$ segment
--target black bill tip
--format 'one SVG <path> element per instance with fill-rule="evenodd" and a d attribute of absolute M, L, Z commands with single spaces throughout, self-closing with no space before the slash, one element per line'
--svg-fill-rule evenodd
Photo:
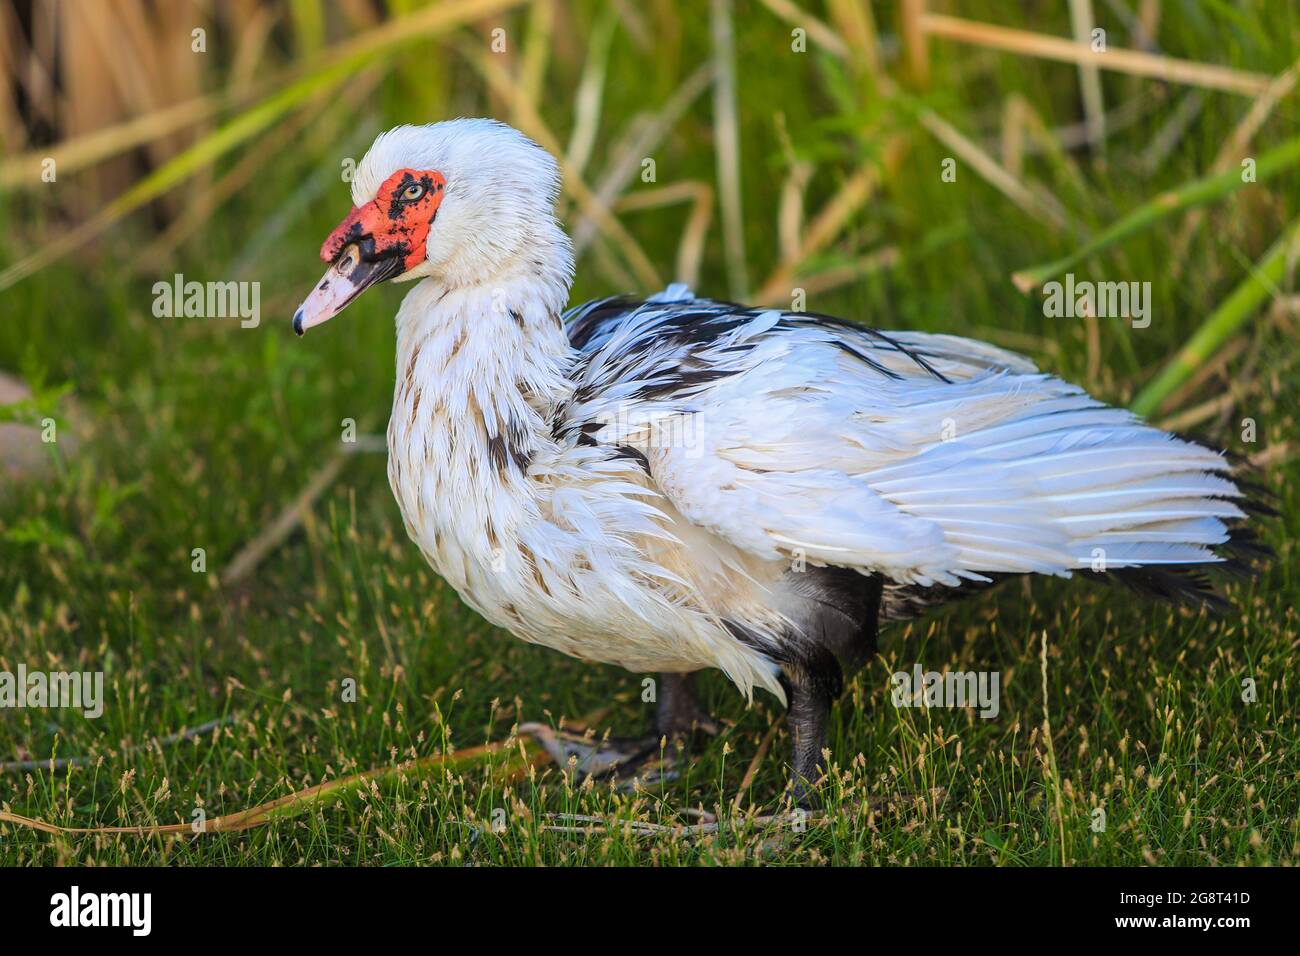
<path fill-rule="evenodd" d="M 300 337 L 304 335 L 303 320 L 303 311 L 300 306 L 295 313 L 293 319 L 293 329 L 296 335 Z"/>

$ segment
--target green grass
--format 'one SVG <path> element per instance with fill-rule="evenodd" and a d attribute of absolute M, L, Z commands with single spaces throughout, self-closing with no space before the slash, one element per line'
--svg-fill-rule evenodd
<path fill-rule="evenodd" d="M 306 203 L 292 199 L 319 169 L 339 169 L 343 154 L 284 149 L 163 268 L 135 275 L 126 266 L 151 229 L 143 215 L 3 293 L 0 366 L 41 382 L 62 424 L 73 399 L 94 428 L 75 453 L 58 443 L 50 477 L 0 489 L 0 669 L 104 670 L 108 702 L 99 721 L 68 710 L 0 710 L 0 758 L 92 755 L 78 770 L 0 773 L 0 809 L 66 826 L 172 824 L 239 810 L 337 776 L 508 737 L 512 725 L 606 711 L 599 729 L 632 736 L 650 725 L 639 674 L 573 661 L 490 628 L 427 568 L 404 534 L 379 455 L 355 455 L 299 533 L 236 589 L 219 584 L 220 569 L 282 510 L 340 445 L 341 419 L 384 421 L 391 400 L 396 287 L 372 292 L 314 338 L 294 340 L 288 316 L 320 272 L 315 249 L 350 204 L 341 181 Z M 0 864 L 812 864 L 1083 864 L 1290 864 L 1300 853 L 1300 737 L 1297 733 L 1296 418 L 1300 378 L 1288 365 L 1299 326 L 1294 311 L 1260 315 L 1237 333 L 1228 363 L 1179 398 L 1180 408 L 1241 388 L 1237 404 L 1197 426 L 1208 439 L 1246 456 L 1290 442 L 1260 473 L 1281 516 L 1260 526 L 1279 559 L 1228 589 L 1235 609 L 1219 618 L 1149 604 L 1126 592 L 1057 581 L 1016 582 L 934 618 L 885 630 L 879 659 L 856 678 L 832 716 L 828 822 L 781 834 L 750 819 L 777 808 L 784 780 L 784 730 L 755 775 L 744 814 L 729 810 L 748 765 L 780 708 L 768 697 L 749 707 L 717 673 L 701 683 L 725 730 L 675 782 L 635 798 L 572 783 L 556 766 L 511 783 L 488 767 L 406 776 L 249 833 L 187 837 L 51 836 L 0 824 Z M 832 58 L 790 52 L 789 27 L 752 3 L 736 18 L 746 236 L 752 282 L 776 266 L 776 203 L 786 171 L 774 117 L 782 114 L 798 155 L 816 164 L 806 204 L 814 212 L 892 132 L 907 138 L 903 159 L 812 272 L 896 244 L 899 265 L 810 299 L 807 307 L 890 327 L 968 334 L 1031 353 L 1041 366 L 1124 404 L 1171 358 L 1295 217 L 1300 175 L 1293 169 L 1213 205 L 1176 271 L 1170 257 L 1182 217 L 1172 217 L 1074 267 L 1079 276 L 1152 282 L 1153 324 L 1138 331 L 1114 321 L 1050 320 L 1008 280 L 1013 271 L 1068 255 L 1082 240 L 1023 213 L 961 164 L 954 184 L 938 175 L 946 152 L 915 123 L 915 101 L 869 94 Z M 1160 192 L 1202 176 L 1249 101 L 1212 92 L 1179 145 L 1152 171 L 1139 160 L 1185 92 L 1107 73 L 1106 103 L 1149 97 L 1146 118 L 1111 137 L 1104 154 L 1028 159 L 1025 172 L 1058 198 L 1081 235 L 1093 234 Z M 1073 68 L 935 43 L 930 107 L 977 142 L 996 144 L 1001 98 L 1017 91 L 1053 126 L 1079 119 Z M 1283 4 L 1231 5 L 1170 4 L 1159 37 L 1168 53 L 1276 75 L 1300 55 L 1299 23 Z M 494 110 L 472 65 L 449 49 L 481 49 L 482 37 L 467 32 L 402 53 L 358 120 L 382 126 Z M 647 15 L 660 45 L 642 52 L 623 29 L 615 34 L 601 133 L 616 140 L 631 115 L 663 101 L 708 51 L 708 27 L 690 8 Z M 891 707 L 888 675 L 921 661 L 927 669 L 999 670 L 1003 684 L 1000 716 Z M 261 281 L 262 325 L 241 330 L 237 320 L 153 318 L 151 284 L 178 271 L 193 279 Z M 58 191 L 79 188 L 69 181 L 0 197 L 0 266 L 11 264 L 58 232 Z M 714 177 L 709 96 L 701 98 L 655 154 L 659 184 Z M 677 825 L 690 808 L 721 814 L 719 832 L 707 836 L 555 833 L 547 814 L 578 813 Z M 541 112 L 566 141 L 585 31 L 552 58 Z M 679 206 L 622 217 L 662 273 L 669 275 L 686 211 Z M 720 234 L 713 228 L 698 291 L 726 295 Z M 1258 153 L 1285 140 L 1300 114 L 1289 98 L 1255 139 Z M 619 291 L 587 255 L 573 300 Z M 202 739 L 155 746 L 154 739 L 223 716 L 230 721 Z M 1064 7 L 1015 26 L 1068 34 Z M 965 16 L 1009 23 L 1000 3 L 959 3 Z M 1051 748 L 1043 735 L 1041 640 L 1045 632 Z M 1096 3 L 1112 44 L 1126 45 L 1124 28 Z M 286 206 L 300 210 L 279 234 L 266 226 Z M 247 276 L 232 270 L 251 245 L 261 250 Z M 344 678 L 358 681 L 358 702 L 339 700 Z M 207 573 L 191 571 L 191 549 L 206 549 Z M 1258 422 L 1257 442 L 1242 443 L 1244 417 Z M 893 797 L 893 806 L 868 813 L 866 797 Z M 1090 829 L 1095 806 L 1106 809 L 1105 832 Z M 576 3 L 575 18 L 589 24 L 596 5 Z M 612 157 L 598 144 L 591 180 Z M 507 811 L 503 833 L 489 825 L 496 808 Z M 1242 701 L 1244 679 L 1255 680 L 1257 700 Z M 522 33 L 527 11 L 502 21 Z"/>

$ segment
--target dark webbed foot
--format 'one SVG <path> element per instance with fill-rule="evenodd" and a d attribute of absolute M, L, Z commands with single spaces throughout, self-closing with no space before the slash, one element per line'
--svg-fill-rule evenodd
<path fill-rule="evenodd" d="M 534 734 L 559 766 L 574 766 L 578 777 L 605 781 L 614 780 L 622 791 L 650 787 L 678 777 L 678 760 L 686 759 L 698 737 L 703 735 L 714 736 L 719 732 L 719 725 L 704 709 L 697 698 L 692 674 L 660 674 L 656 687 L 656 716 L 650 733 L 639 738 L 598 737 L 553 731 L 541 725 L 527 725 L 528 732 Z"/>
<path fill-rule="evenodd" d="M 697 732 L 716 737 L 720 729 L 715 719 L 711 717 L 699 702 L 692 673 L 664 673 L 659 676 L 655 729 L 658 734 L 671 740 L 690 740 Z"/>

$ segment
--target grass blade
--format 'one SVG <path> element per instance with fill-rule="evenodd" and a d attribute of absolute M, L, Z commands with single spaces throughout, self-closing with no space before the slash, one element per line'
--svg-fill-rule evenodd
<path fill-rule="evenodd" d="M 1204 205 L 1232 194 L 1244 185 L 1240 170 L 1232 169 L 1223 173 L 1189 183 L 1158 195 L 1132 211 L 1073 252 L 1057 260 L 1016 272 L 1011 278 L 1020 291 L 1026 294 L 1090 256 L 1174 214 Z M 1300 135 L 1290 140 L 1257 159 L 1255 181 L 1260 182 L 1300 162 Z"/>
<path fill-rule="evenodd" d="M 1132 409 L 1140 415 L 1149 416 L 1184 382 L 1205 362 L 1209 360 L 1238 327 L 1242 325 L 1273 292 L 1300 248 L 1300 218 L 1291 223 L 1283 234 L 1254 266 L 1249 274 L 1215 310 L 1154 381 L 1144 388 L 1131 405 Z"/>

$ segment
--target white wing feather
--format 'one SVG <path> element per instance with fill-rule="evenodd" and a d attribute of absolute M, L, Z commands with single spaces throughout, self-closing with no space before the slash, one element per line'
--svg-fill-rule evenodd
<path fill-rule="evenodd" d="M 1227 540 L 1225 520 L 1243 516 L 1221 455 L 1147 426 L 1125 411 L 1104 406 L 1080 389 L 1036 370 L 1031 362 L 988 345 L 948 335 L 891 332 L 887 338 L 773 312 L 752 313 L 738 325 L 730 308 L 703 300 L 680 304 L 680 290 L 670 290 L 652 303 L 593 335 L 572 418 L 599 422 L 598 441 L 644 453 L 654 483 L 684 517 L 755 556 L 878 571 L 900 583 L 956 585 L 995 573 L 1034 572 L 1067 576 L 1075 569 L 1217 562 L 1212 547 Z M 687 307 L 732 319 L 732 327 L 713 338 L 662 334 L 666 324 Z"/>

